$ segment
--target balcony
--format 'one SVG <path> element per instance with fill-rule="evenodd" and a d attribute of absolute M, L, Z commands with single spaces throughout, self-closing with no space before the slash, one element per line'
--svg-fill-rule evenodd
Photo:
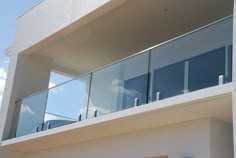
<path fill-rule="evenodd" d="M 91 119 L 108 118 L 111 113 L 126 112 L 133 109 L 133 115 L 139 112 L 139 108 L 145 107 L 144 104 L 151 107 L 153 103 L 165 106 L 175 106 L 182 103 L 201 101 L 214 97 L 220 98 L 228 96 L 231 92 L 230 82 L 232 81 L 232 16 L 230 16 L 218 21 L 171 40 L 148 49 L 107 66 L 81 76 L 70 81 L 49 89 L 24 98 L 16 102 L 15 115 L 11 133 L 9 135 L 9 139 L 2 143 L 6 146 L 16 139 L 18 143 L 25 137 L 47 132 L 58 128 L 61 126 L 70 128 L 68 124 L 79 125 Z M 218 109 L 224 104 L 229 105 L 230 99 L 226 99 L 221 105 L 214 105 Z M 219 111 L 204 116 L 210 117 L 215 116 L 221 117 Z M 205 107 L 208 111 L 212 107 L 213 102 Z M 223 115 L 223 118 L 229 119 L 230 117 Z M 204 108 L 203 104 L 197 108 Z M 228 105 L 225 109 L 231 109 Z M 188 97 L 195 98 L 188 100 Z M 165 101 L 169 102 L 166 105 Z"/>

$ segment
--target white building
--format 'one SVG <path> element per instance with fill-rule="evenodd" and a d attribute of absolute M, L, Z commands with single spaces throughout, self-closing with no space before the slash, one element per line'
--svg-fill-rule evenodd
<path fill-rule="evenodd" d="M 228 0 L 89 0 L 45 0 L 17 19 L 14 43 L 6 50 L 6 54 L 10 56 L 10 63 L 0 115 L 0 157 L 7 158 L 39 158 L 43 157 L 52 158 L 143 158 L 232 158 L 236 149 L 236 115 L 236 49 L 232 47 L 236 36 L 232 31 L 235 27 L 234 18 L 234 0 Z M 73 80 L 49 89 L 48 88 L 51 72 L 56 72 L 73 78 Z"/>

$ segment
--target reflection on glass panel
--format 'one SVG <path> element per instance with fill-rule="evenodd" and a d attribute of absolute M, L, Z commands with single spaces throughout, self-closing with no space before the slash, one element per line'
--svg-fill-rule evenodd
<path fill-rule="evenodd" d="M 184 93 L 184 74 L 185 62 L 182 62 L 175 64 L 158 69 L 153 70 L 153 81 L 152 98 L 157 99 L 156 96 L 157 93 L 160 93 L 159 99 L 162 99 L 170 97 Z"/>
<path fill-rule="evenodd" d="M 133 93 L 123 93 L 122 109 L 126 109 L 130 108 L 134 106 L 134 101 L 137 97 L 138 99 L 138 104 L 145 104 L 147 100 L 147 88 L 148 74 L 144 74 L 139 76 L 138 76 L 131 79 L 125 80 L 124 83 L 124 89 L 128 90 Z"/>
<path fill-rule="evenodd" d="M 70 118 L 68 118 L 61 116 L 49 113 L 45 113 L 45 116 L 43 130 L 45 130 L 49 128 L 49 129 L 52 128 L 58 127 L 69 124 L 76 122 L 78 121 L 76 120 L 74 120 Z"/>
<path fill-rule="evenodd" d="M 82 119 L 85 119 L 86 117 L 88 97 L 90 81 L 90 75 L 87 75 L 59 86 L 51 89 L 49 89 L 47 105 L 46 110 L 47 115 L 45 115 L 45 118 L 44 123 L 46 123 L 51 122 L 51 126 L 53 127 L 55 126 L 68 124 L 68 120 L 73 121 L 79 120 L 78 119 L 80 114 L 81 116 L 82 114 Z M 57 121 L 57 116 L 60 116 Z"/>
<path fill-rule="evenodd" d="M 94 112 L 96 109 L 99 115 L 105 114 L 129 108 L 134 106 L 134 101 L 136 97 L 139 101 L 139 105 L 146 103 L 147 99 L 148 71 L 148 65 L 149 53 L 145 53 L 138 55 L 115 64 L 100 70 L 93 73 L 92 77 L 91 94 L 90 92 L 89 114 L 88 112 L 89 117 L 94 117 Z"/>
<path fill-rule="evenodd" d="M 37 126 L 39 131 L 43 130 L 42 129 L 43 122 L 47 96 L 47 90 L 46 92 L 40 93 L 33 96 L 31 96 L 22 100 L 21 104 L 19 120 L 18 119 L 18 124 L 16 133 L 16 137 L 17 137 L 29 134 L 34 133 L 36 129 Z"/>
<path fill-rule="evenodd" d="M 9 138 L 13 138 L 16 137 L 17 126 L 18 124 L 19 118 L 21 107 L 21 101 L 17 101 L 15 105 L 14 114 L 11 126 L 11 130 L 8 136 Z"/>
<path fill-rule="evenodd" d="M 150 82 L 149 101 L 154 101 L 159 99 L 163 99 L 174 96 L 184 93 L 184 91 L 188 91 L 187 90 L 185 86 L 185 72 L 186 74 L 185 62 L 188 57 L 190 57 L 190 55 L 186 55 L 188 52 L 187 48 L 183 47 L 182 43 L 187 41 L 188 43 L 188 40 L 184 39 L 179 40 L 181 41 L 174 41 L 159 47 L 155 48 L 151 50 L 150 67 Z"/>
<path fill-rule="evenodd" d="M 208 53 L 192 58 L 189 61 L 189 90 L 192 91 L 201 89 L 213 86 L 218 85 L 218 77 L 221 75 L 225 75 L 225 49 L 224 47 L 212 51 Z"/>

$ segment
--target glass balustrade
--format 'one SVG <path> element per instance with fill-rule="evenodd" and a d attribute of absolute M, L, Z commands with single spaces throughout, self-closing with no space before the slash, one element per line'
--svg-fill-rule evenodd
<path fill-rule="evenodd" d="M 72 123 L 74 123 L 78 121 L 77 119 L 69 118 L 70 117 L 61 116 L 59 115 L 46 112 L 45 113 L 45 114 L 43 126 L 43 130 L 45 130 L 53 128 L 58 127 Z"/>
<path fill-rule="evenodd" d="M 73 123 L 106 114 L 131 108 L 155 101 L 160 100 L 206 88 L 227 83 L 232 81 L 232 17 L 220 21 L 175 39 L 132 56 L 73 80 L 40 93 L 25 98 L 17 102 L 16 106 L 14 122 L 12 129 L 15 137 L 26 135 Z"/>
<path fill-rule="evenodd" d="M 15 135 L 17 137 L 30 134 L 37 132 L 42 131 L 42 127 L 44 119 L 44 114 L 46 106 L 47 98 L 47 91 L 28 97 L 24 99 L 20 102 L 20 112 L 16 130 Z"/>
<path fill-rule="evenodd" d="M 90 96 L 89 103 L 88 117 L 94 117 L 95 111 L 97 116 L 113 112 L 130 108 L 135 106 L 135 104 L 143 104 L 147 103 L 148 74 L 148 70 L 149 52 L 141 54 L 132 57 L 102 69 L 97 71 L 93 73 L 92 78 L 92 83 Z M 137 103 L 135 103 L 135 98 L 136 100 Z"/>
<path fill-rule="evenodd" d="M 84 76 L 56 87 L 49 89 L 46 110 L 46 114 L 44 118 L 44 123 L 49 124 L 50 124 L 51 127 L 55 127 L 60 125 L 64 125 L 75 122 L 80 119 L 81 120 L 85 119 L 86 117 L 87 111 L 88 95 L 90 87 L 90 83 L 91 75 L 89 74 Z"/>

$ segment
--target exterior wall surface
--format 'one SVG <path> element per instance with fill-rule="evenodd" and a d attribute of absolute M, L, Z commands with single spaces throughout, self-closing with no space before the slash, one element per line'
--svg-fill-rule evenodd
<path fill-rule="evenodd" d="M 30 95 L 48 88 L 48 86 L 50 75 L 50 62 L 48 62 L 38 58 L 36 59 L 29 57 L 19 55 L 21 54 L 16 54 L 12 56 L 11 55 L 9 70 L 8 68 L 8 73 L 5 90 L 3 97 L 2 105 L 0 113 L 1 116 L 0 123 L 3 126 L 0 126 L 0 137 L 4 140 L 8 138 L 10 134 L 13 134 L 10 132 L 13 116 L 13 115 L 15 108 L 15 102 L 24 97 Z"/>
<path fill-rule="evenodd" d="M 211 158 L 232 158 L 234 157 L 233 140 L 233 129 L 232 124 L 227 123 L 216 119 L 212 119 L 210 123 L 210 127 L 211 143 Z"/>
<path fill-rule="evenodd" d="M 233 91 L 232 95 L 233 93 L 232 100 L 232 106 L 233 120 L 233 133 L 234 147 L 234 155 L 236 155 L 236 84 L 234 81 L 233 86 Z M 235 55 L 235 50 L 234 53 Z"/>
<path fill-rule="evenodd" d="M 23 153 L 13 152 L 2 149 L 1 148 L 0 146 L 0 158 L 25 158 L 25 155 Z"/>
<path fill-rule="evenodd" d="M 202 120 L 198 120 L 186 122 L 181 123 L 160 128 L 148 129 L 142 131 L 111 137 L 106 138 L 99 140 L 88 142 L 81 144 L 77 144 L 51 149 L 46 150 L 34 153 L 30 153 L 27 158 L 39 158 L 43 157 L 52 158 L 63 158 L 65 157 L 76 158 L 80 157 L 85 158 L 124 158 L 140 158 L 160 156 L 167 155 L 171 158 L 181 158 L 191 156 L 195 158 L 211 158 L 210 149 L 210 124 L 211 120 L 206 119 Z M 226 158 L 233 158 L 231 157 L 223 157 Z M 60 139 L 66 139 L 65 137 Z"/>
<path fill-rule="evenodd" d="M 16 32 L 13 47 L 11 52 L 18 53 L 24 50 L 48 37 L 72 23 L 105 4 L 111 0 L 95 0 L 91 1 L 83 0 L 51 0 L 49 1 L 43 1 L 37 6 L 33 8 L 28 12 L 17 19 L 16 26 Z M 36 20 L 35 18 L 39 19 L 41 20 Z M 53 12 L 52 10 L 53 7 Z"/>
<path fill-rule="evenodd" d="M 233 90 L 232 105 L 233 109 L 232 107 L 233 121 L 233 128 L 234 144 L 234 155 L 236 155 L 236 47 L 234 47 L 233 48 Z M 236 44 L 236 4 L 234 0 L 234 9 L 233 16 L 234 14 L 233 25 L 233 45 L 235 46 Z"/>

